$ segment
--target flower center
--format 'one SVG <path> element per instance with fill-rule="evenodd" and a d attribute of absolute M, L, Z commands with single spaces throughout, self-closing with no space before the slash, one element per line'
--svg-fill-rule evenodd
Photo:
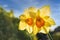
<path fill-rule="evenodd" d="M 32 25 L 33 23 L 33 19 L 31 18 L 29 18 L 25 20 L 28 25 Z"/>
<path fill-rule="evenodd" d="M 45 22 L 41 17 L 37 17 L 36 20 L 36 24 L 39 29 L 41 27 L 44 26 Z"/>

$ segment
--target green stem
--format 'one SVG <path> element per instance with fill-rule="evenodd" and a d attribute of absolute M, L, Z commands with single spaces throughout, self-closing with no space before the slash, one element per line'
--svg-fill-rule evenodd
<path fill-rule="evenodd" d="M 53 40 L 52 36 L 51 36 L 49 32 L 47 35 L 49 39 L 49 40 Z M 43 27 L 46 33 L 47 33 L 47 29 L 46 31 L 45 27 Z"/>
<path fill-rule="evenodd" d="M 51 36 L 49 32 L 48 35 L 50 39 L 51 40 L 53 40 L 52 36 Z"/>
<path fill-rule="evenodd" d="M 32 40 L 37 40 L 37 39 L 36 35 L 32 34 L 31 33 Z"/>

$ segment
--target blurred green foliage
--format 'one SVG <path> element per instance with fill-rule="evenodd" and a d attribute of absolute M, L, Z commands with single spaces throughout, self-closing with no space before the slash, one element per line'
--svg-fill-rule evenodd
<path fill-rule="evenodd" d="M 26 35 L 27 30 L 26 32 L 24 31 L 18 31 L 18 27 L 19 23 L 20 20 L 18 18 L 14 17 L 13 10 L 12 10 L 9 12 L 8 12 L 1 7 L 0 8 L 0 40 L 31 40 L 30 36 L 27 34 Z"/>
<path fill-rule="evenodd" d="M 60 26 L 58 26 L 54 31 L 52 35 L 53 39 L 54 40 L 60 40 Z"/>
<path fill-rule="evenodd" d="M 18 40 L 16 34 L 17 34 L 17 27 L 19 26 L 17 25 L 19 20 L 19 19 L 13 17 L 11 17 L 8 15 L 8 12 L 5 11 L 3 8 L 0 8 L 0 40 Z M 14 20 L 16 20 L 14 21 Z M 15 23 L 14 23 L 15 22 Z"/>

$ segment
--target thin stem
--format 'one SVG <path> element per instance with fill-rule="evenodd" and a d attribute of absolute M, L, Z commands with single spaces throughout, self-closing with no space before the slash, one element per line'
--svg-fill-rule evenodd
<path fill-rule="evenodd" d="M 49 39 L 49 40 L 53 40 L 52 36 L 51 36 L 49 32 L 48 35 L 47 35 Z M 47 33 L 47 29 L 46 31 L 45 27 L 43 27 L 46 33 Z"/>
<path fill-rule="evenodd" d="M 48 34 L 50 38 L 50 40 L 53 40 L 52 36 L 51 36 L 49 32 Z"/>

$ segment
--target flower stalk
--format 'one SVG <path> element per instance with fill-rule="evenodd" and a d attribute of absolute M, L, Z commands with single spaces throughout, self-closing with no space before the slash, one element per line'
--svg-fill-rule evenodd
<path fill-rule="evenodd" d="M 47 34 L 49 40 L 53 40 L 52 35 L 51 37 L 50 33 Z M 47 30 L 43 27 L 46 33 L 47 33 Z"/>

